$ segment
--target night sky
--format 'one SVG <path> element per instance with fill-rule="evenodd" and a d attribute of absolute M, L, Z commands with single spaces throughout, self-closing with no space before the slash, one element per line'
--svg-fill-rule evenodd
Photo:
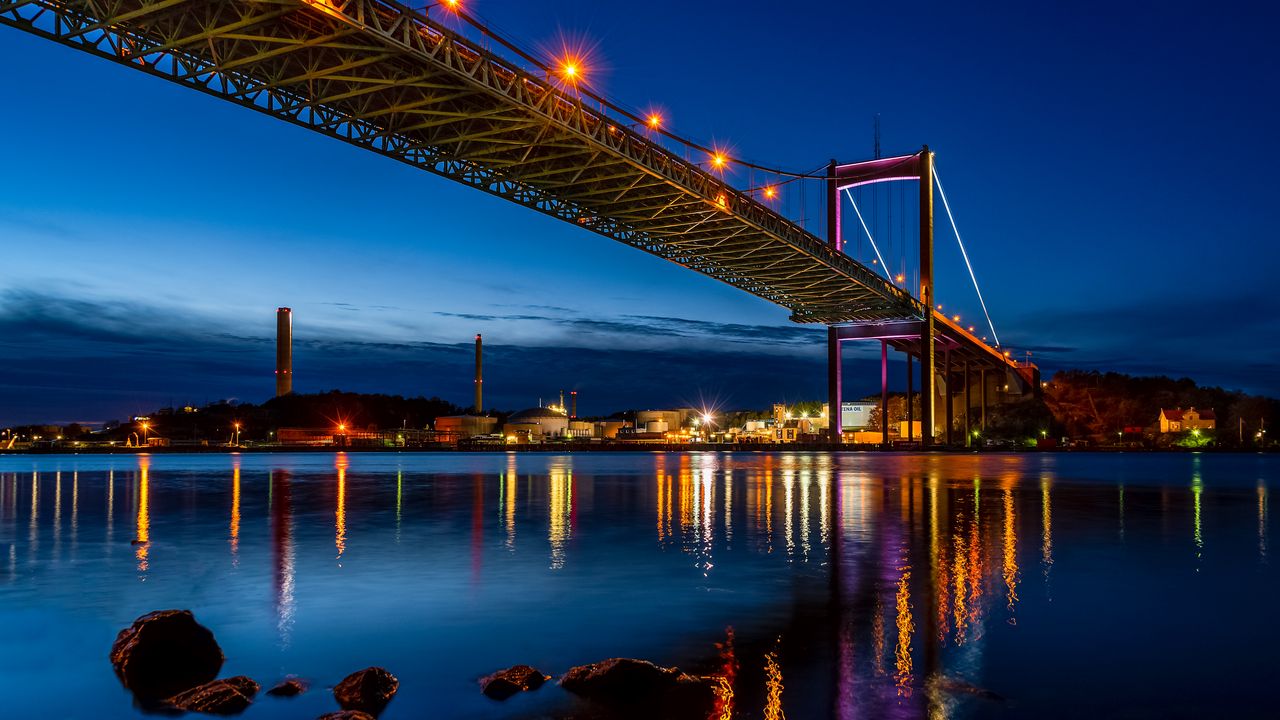
<path fill-rule="evenodd" d="M 0 96 L 7 130 L 0 140 L 0 423 L 102 421 L 152 409 L 229 398 L 258 403 L 273 394 L 274 309 L 295 308 L 295 389 L 377 391 L 470 401 L 470 337 L 485 334 L 487 400 L 512 410 L 578 388 L 582 415 L 688 403 L 737 408 L 824 397 L 825 336 L 819 327 L 791 324 L 785 309 L 587 231 L 251 111 L 6 27 L 0 29 Z M 553 51 L 564 43 L 589 45 L 592 86 L 628 107 L 660 108 L 674 131 L 757 162 L 799 170 L 872 156 L 872 117 L 881 114 L 884 154 L 907 154 L 930 144 L 1001 340 L 1019 356 L 1027 350 L 1046 371 L 1074 368 L 1169 374 L 1261 393 L 1280 394 L 1280 324 L 1273 284 L 1277 269 L 1277 56 L 1271 36 L 1280 12 L 1262 3 L 935 4 L 800 2 L 474 2 L 475 13 L 527 46 Z M 977 301 L 945 219 L 938 217 L 938 299 L 970 322 L 981 318 Z M 879 388 L 872 348 L 849 348 L 845 395 L 851 398 Z M 844 234 L 854 239 L 860 228 L 846 211 Z M 740 169 L 730 176 L 740 188 L 754 179 Z M 822 232 L 811 210 L 808 229 Z"/>

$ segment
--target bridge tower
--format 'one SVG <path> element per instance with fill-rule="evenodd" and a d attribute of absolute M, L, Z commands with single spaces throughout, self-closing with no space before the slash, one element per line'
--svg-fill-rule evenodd
<path fill-rule="evenodd" d="M 840 443 L 842 439 L 842 363 L 841 340 L 837 326 L 829 325 L 828 330 L 828 423 L 829 442 Z M 837 162 L 832 158 L 827 169 L 827 243 L 835 253 L 843 252 L 841 236 L 839 184 L 837 177 Z"/>
<path fill-rule="evenodd" d="M 920 291 L 919 298 L 925 310 L 920 336 L 921 410 L 921 443 L 924 448 L 932 445 L 934 438 L 934 407 L 936 392 L 936 367 L 934 278 L 933 185 L 933 155 L 926 144 L 920 152 L 918 169 L 920 197 L 919 201 Z M 951 421 L 948 417 L 948 428 Z"/>
<path fill-rule="evenodd" d="M 863 183 L 896 180 L 917 179 L 919 184 L 920 302 L 923 316 L 918 323 L 898 323 L 860 328 L 828 325 L 828 379 L 829 439 L 839 443 L 842 436 L 841 407 L 842 385 L 842 364 L 841 341 L 855 338 L 904 341 L 908 339 L 919 342 L 921 410 L 921 445 L 928 448 L 935 440 L 935 405 L 937 389 L 937 349 L 934 286 L 934 250 L 933 155 L 926 144 L 917 155 L 840 166 L 834 160 L 827 166 L 827 243 L 833 251 L 842 252 L 840 190 Z M 882 347 L 882 436 L 887 444 L 887 344 Z M 912 350 L 907 347 L 909 375 Z M 908 413 L 911 404 L 908 390 Z"/>

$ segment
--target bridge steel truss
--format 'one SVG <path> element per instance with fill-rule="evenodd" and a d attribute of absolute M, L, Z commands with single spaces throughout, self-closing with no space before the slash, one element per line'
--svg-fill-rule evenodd
<path fill-rule="evenodd" d="M 538 210 L 718 279 L 791 310 L 793 321 L 830 323 L 920 318 L 924 307 L 904 291 L 710 172 L 666 149 L 628 125 L 590 107 L 571 88 L 524 70 L 407 6 L 385 0 L 78 0 L 0 1 L 1 22 L 288 121 Z"/>
<path fill-rule="evenodd" d="M 840 250 L 837 194 L 827 204 L 836 217 L 825 242 L 710 172 L 660 145 L 633 125 L 589 104 L 574 89 L 512 63 L 417 11 L 391 0 L 0 0 L 0 24 L 8 25 L 295 124 L 501 197 L 687 267 L 789 309 L 794 322 L 827 324 L 838 370 L 840 341 L 898 323 L 919 323 L 922 338 L 934 333 L 931 290 L 919 300 Z M 960 331 L 953 340 L 988 366 L 1005 362 L 999 353 Z M 837 378 L 829 415 L 838 440 L 840 409 Z M 933 343 L 916 342 L 916 353 L 931 360 Z M 884 340 L 910 353 L 906 340 Z"/>

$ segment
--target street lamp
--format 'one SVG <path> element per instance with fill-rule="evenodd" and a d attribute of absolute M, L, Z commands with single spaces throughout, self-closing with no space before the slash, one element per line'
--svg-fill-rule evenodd
<path fill-rule="evenodd" d="M 143 444 L 148 444 L 148 433 L 150 426 L 147 421 L 141 421 L 140 425 L 143 432 Z"/>
<path fill-rule="evenodd" d="M 424 15 L 429 15 L 429 10 L 435 7 L 443 6 L 447 9 L 456 13 L 460 8 L 460 0 L 441 0 L 441 1 L 428 4 L 423 7 L 423 11 Z"/>

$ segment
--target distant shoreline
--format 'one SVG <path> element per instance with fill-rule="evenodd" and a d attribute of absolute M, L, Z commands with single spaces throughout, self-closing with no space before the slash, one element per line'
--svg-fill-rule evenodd
<path fill-rule="evenodd" d="M 279 447 L 225 447 L 85 448 L 55 448 L 0 450 L 0 458 L 8 456 L 71 455 L 159 455 L 304 454 L 363 453 L 386 454 L 440 454 L 519 453 L 546 454 L 614 452 L 619 453 L 701 453 L 825 452 L 966 454 L 1058 454 L 1091 453 L 1176 454 L 1206 453 L 1215 454 L 1275 454 L 1276 450 L 1219 448 L 1120 448 L 1106 447 L 1072 448 L 1001 448 L 895 447 L 883 449 L 875 445 L 843 445 L 793 443 L 755 446 L 708 444 L 693 446 L 687 444 L 607 445 L 536 445 L 480 446 L 469 448 L 408 448 L 308 446 Z"/>

